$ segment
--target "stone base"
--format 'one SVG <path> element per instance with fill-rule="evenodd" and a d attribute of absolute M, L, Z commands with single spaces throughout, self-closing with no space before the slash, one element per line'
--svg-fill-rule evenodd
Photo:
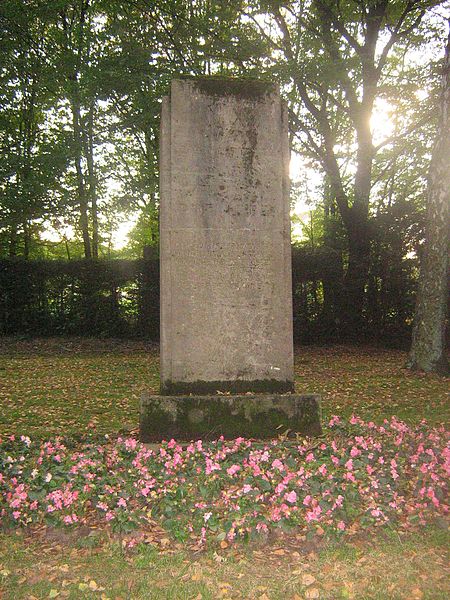
<path fill-rule="evenodd" d="M 289 430 L 291 434 L 299 433 L 310 436 L 321 435 L 321 419 L 320 396 L 315 394 L 298 395 L 294 394 L 260 394 L 197 396 L 165 396 L 143 393 L 141 398 L 140 413 L 140 439 L 144 442 L 155 442 L 172 438 L 180 440 L 205 439 L 216 439 L 222 435 L 226 438 L 246 437 L 261 439 L 272 438 Z"/>

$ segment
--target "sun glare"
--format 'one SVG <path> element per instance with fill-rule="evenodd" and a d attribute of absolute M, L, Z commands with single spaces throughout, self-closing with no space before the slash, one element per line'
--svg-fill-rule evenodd
<path fill-rule="evenodd" d="M 379 99 L 376 104 L 370 122 L 373 138 L 373 143 L 376 145 L 393 135 L 395 130 L 395 116 L 394 118 L 395 108 L 385 100 Z"/>

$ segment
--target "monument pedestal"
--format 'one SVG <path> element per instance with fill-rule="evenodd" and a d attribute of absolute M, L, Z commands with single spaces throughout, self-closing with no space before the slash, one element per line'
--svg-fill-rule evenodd
<path fill-rule="evenodd" d="M 313 394 L 300 395 L 294 394 L 273 394 L 215 395 L 203 396 L 195 395 L 165 396 L 143 393 L 141 399 L 141 419 L 140 424 L 141 438 L 142 442 L 156 442 L 173 438 L 180 440 L 205 439 L 216 439 L 222 435 L 229 440 L 238 437 L 264 439 L 273 438 L 288 431 L 291 435 L 298 432 L 304 435 L 312 436 L 321 435 L 320 416 L 320 396 Z"/>
<path fill-rule="evenodd" d="M 199 77 L 172 81 L 170 94 L 162 103 L 160 146 L 160 360 L 161 396 L 143 396 L 141 404 L 141 440 L 156 441 L 166 438 L 220 437 L 272 437 L 287 430 L 312 435 L 320 433 L 319 400 L 317 396 L 300 396 L 288 393 L 294 391 L 289 164 L 288 111 L 275 85 L 265 82 L 246 79 Z"/>

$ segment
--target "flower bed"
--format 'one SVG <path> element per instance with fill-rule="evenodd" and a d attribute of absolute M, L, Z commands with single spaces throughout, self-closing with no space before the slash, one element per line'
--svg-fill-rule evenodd
<path fill-rule="evenodd" d="M 142 525 L 155 518 L 178 539 L 194 538 L 200 543 L 253 536 L 279 527 L 283 530 L 341 534 L 369 527 L 397 523 L 407 527 L 415 523 L 425 525 L 430 519 L 447 515 L 449 507 L 445 504 L 446 484 L 450 470 L 449 434 L 443 427 L 431 428 L 424 422 L 414 430 L 394 417 L 380 426 L 353 416 L 347 423 L 334 416 L 323 440 L 297 442 L 278 440 L 265 444 L 241 438 L 230 441 L 219 440 L 204 445 L 201 440 L 182 446 L 173 440 L 163 444 L 156 450 L 148 449 L 133 438 L 110 440 L 106 437 L 96 441 L 87 439 L 81 445 L 60 438 L 43 442 L 33 441 L 25 436 L 0 440 L 0 521 L 5 528 L 43 524 L 73 527 L 81 523 L 104 522 L 123 532 Z"/>

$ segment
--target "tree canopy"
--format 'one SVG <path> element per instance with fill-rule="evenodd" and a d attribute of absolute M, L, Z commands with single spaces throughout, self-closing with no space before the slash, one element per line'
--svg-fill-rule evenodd
<path fill-rule="evenodd" d="M 158 166 L 160 105 L 172 78 L 181 74 L 215 74 L 258 77 L 276 81 L 289 104 L 291 149 L 301 156 L 292 191 L 293 206 L 309 203 L 315 227 L 304 226 L 300 244 L 322 246 L 335 252 L 340 273 L 340 289 L 333 295 L 348 331 L 357 330 L 371 311 L 368 297 L 417 276 L 417 261 L 423 244 L 427 177 L 438 117 L 440 67 L 446 34 L 445 2 L 429 0 L 234 0 L 226 3 L 216 0 L 5 0 L 0 5 L 0 46 L 2 58 L 0 84 L 0 252 L 2 257 L 53 258 L 142 257 L 143 247 L 158 243 Z M 126 247 L 119 251 L 113 242 L 116 229 L 129 220 L 135 223 Z M 300 180 L 313 174 L 318 191 L 308 200 Z"/>

